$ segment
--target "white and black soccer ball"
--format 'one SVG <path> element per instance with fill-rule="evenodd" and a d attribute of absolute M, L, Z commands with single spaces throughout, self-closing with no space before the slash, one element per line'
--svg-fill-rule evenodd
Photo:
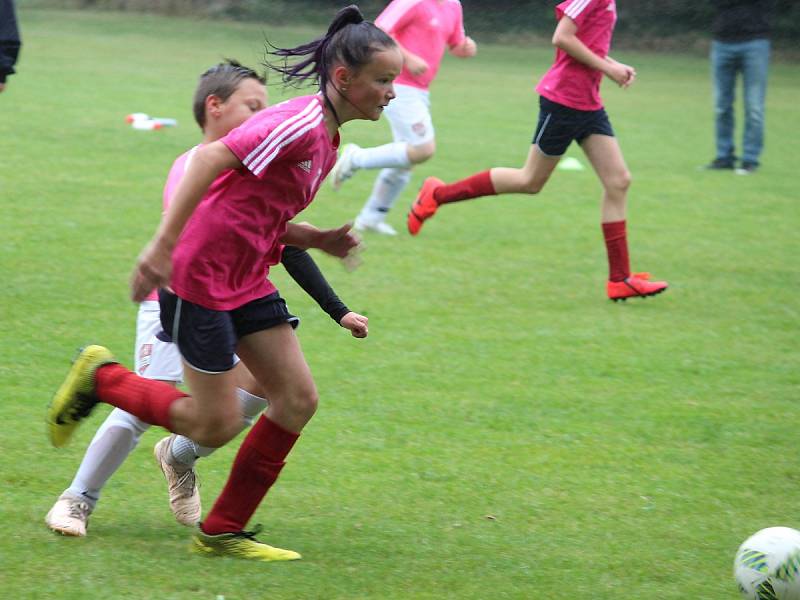
<path fill-rule="evenodd" d="M 786 527 L 771 527 L 759 531 L 744 541 L 737 551 L 734 563 L 734 575 L 742 596 L 750 600 L 800 600 L 800 531 Z"/>

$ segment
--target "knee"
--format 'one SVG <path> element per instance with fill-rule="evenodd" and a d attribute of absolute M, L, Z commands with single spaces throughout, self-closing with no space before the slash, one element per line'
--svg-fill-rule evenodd
<path fill-rule="evenodd" d="M 627 169 L 616 174 L 606 182 L 606 186 L 609 191 L 618 194 L 623 194 L 627 192 L 630 187 L 632 180 L 632 175 Z"/>
<path fill-rule="evenodd" d="M 435 153 L 435 143 L 432 141 L 428 143 L 420 146 L 413 146 L 409 155 L 410 162 L 413 164 L 419 164 L 427 161 L 433 157 Z"/>
<path fill-rule="evenodd" d="M 763 107 L 755 105 L 747 107 L 745 113 L 745 117 L 748 122 L 752 124 L 763 124 L 764 120 L 764 114 Z"/>
<path fill-rule="evenodd" d="M 521 193 L 532 195 L 536 194 L 540 192 L 544 186 L 545 181 L 535 177 L 526 175 L 523 179 L 521 187 L 519 191 Z"/>
<path fill-rule="evenodd" d="M 318 407 L 319 401 L 319 395 L 313 385 L 298 391 L 294 396 L 291 403 L 292 411 L 298 415 L 309 419 L 314 415 Z"/>

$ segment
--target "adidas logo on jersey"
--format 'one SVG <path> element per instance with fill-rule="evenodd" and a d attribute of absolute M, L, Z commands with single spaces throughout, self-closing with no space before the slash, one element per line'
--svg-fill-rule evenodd
<path fill-rule="evenodd" d="M 297 166 L 305 172 L 307 173 L 311 173 L 312 165 L 312 161 L 310 160 L 305 160 L 297 163 Z"/>

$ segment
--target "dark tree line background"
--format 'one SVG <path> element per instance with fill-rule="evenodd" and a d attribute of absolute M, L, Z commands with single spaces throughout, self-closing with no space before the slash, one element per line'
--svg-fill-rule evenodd
<path fill-rule="evenodd" d="M 153 12 L 175 15 L 226 18 L 275 24 L 308 24 L 317 26 L 326 24 L 337 9 L 349 3 L 345 1 L 325 0 L 18 0 L 20 6 L 48 6 Z M 616 0 L 619 18 L 614 43 L 666 49 L 688 49 L 703 45 L 708 38 L 713 9 L 709 0 Z M 553 7 L 559 2 L 555 0 L 461 0 L 464 10 L 466 28 L 470 34 L 487 39 L 507 39 L 529 35 L 548 37 L 554 27 Z M 800 0 L 773 0 L 773 38 L 775 45 L 800 54 Z M 364 0 L 357 2 L 368 19 L 374 19 L 388 1 Z"/>

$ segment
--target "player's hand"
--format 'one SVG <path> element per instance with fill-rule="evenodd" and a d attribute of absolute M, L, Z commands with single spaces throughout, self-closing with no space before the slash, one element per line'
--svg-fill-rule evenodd
<path fill-rule="evenodd" d="M 361 241 L 359 237 L 352 231 L 352 223 L 348 223 L 336 229 L 319 230 L 315 235 L 312 247 L 314 247 L 333 256 L 343 259 L 354 249 L 358 247 Z"/>
<path fill-rule="evenodd" d="M 452 54 L 456 56 L 464 58 L 471 57 L 475 56 L 477 52 L 477 44 L 471 37 L 467 36 L 461 44 L 452 49 Z"/>
<path fill-rule="evenodd" d="M 350 331 L 353 337 L 358 338 L 366 338 L 368 334 L 368 318 L 364 316 L 351 311 L 343 316 L 339 324 Z"/>
<path fill-rule="evenodd" d="M 415 54 L 407 52 L 405 56 L 405 66 L 412 75 L 417 76 L 421 75 L 429 69 L 428 63 L 422 58 Z"/>
<path fill-rule="evenodd" d="M 633 67 L 616 61 L 609 57 L 607 60 L 609 64 L 606 75 L 618 84 L 620 87 L 625 88 L 629 87 L 635 80 L 636 76 L 636 72 Z"/>
<path fill-rule="evenodd" d="M 130 280 L 131 297 L 134 302 L 142 302 L 152 290 L 161 287 L 167 287 L 170 281 L 172 267 L 171 252 L 165 245 L 154 240 L 146 246 L 138 259 Z"/>

